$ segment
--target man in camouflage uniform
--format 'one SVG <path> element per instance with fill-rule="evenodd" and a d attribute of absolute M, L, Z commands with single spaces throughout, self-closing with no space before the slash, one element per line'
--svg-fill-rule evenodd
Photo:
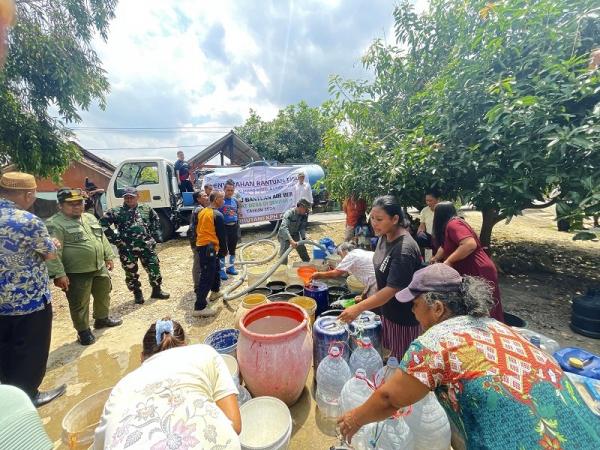
<path fill-rule="evenodd" d="M 73 325 L 78 333 L 78 341 L 83 345 L 89 345 L 95 342 L 95 338 L 90 329 L 89 322 L 89 312 L 90 294 L 94 300 L 93 307 L 94 329 L 118 326 L 123 321 L 109 317 L 111 282 L 109 271 L 113 269 L 114 253 L 97 220 L 92 214 L 84 213 L 84 195 L 81 189 L 61 188 L 57 194 L 60 210 L 48 220 L 46 224 L 51 236 L 59 241 L 58 258 L 47 261 L 48 272 L 54 280 L 54 284 L 66 293 Z"/>
<path fill-rule="evenodd" d="M 138 203 L 138 190 L 134 187 L 127 187 L 124 191 L 124 202 L 123 206 L 108 210 L 100 220 L 100 224 L 104 227 L 106 236 L 111 243 L 117 246 L 121 263 L 125 272 L 127 288 L 134 293 L 135 303 L 140 304 L 144 303 L 138 271 L 138 258 L 148 274 L 152 289 L 151 298 L 166 299 L 171 295 L 161 289 L 162 278 L 160 273 L 159 260 L 155 250 L 156 243 L 159 239 L 159 219 L 157 214 L 150 206 Z M 110 228 L 114 225 L 116 229 Z"/>

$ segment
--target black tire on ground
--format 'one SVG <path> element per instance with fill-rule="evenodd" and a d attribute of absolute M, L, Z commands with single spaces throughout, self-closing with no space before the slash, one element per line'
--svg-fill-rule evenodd
<path fill-rule="evenodd" d="M 174 233 L 174 225 L 166 214 L 160 211 L 158 214 L 160 224 L 160 228 L 159 232 L 160 234 L 160 242 L 166 242 L 172 238 Z"/>

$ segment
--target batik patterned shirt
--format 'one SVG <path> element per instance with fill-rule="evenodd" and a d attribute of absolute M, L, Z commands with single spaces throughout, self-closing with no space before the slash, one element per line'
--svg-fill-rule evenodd
<path fill-rule="evenodd" d="M 12 201 L 0 198 L 0 315 L 26 315 L 44 309 L 46 303 L 50 302 L 49 278 L 44 256 L 56 252 L 55 246 L 42 220 L 33 214 L 20 209 Z"/>
<path fill-rule="evenodd" d="M 401 363 L 402 369 L 416 378 L 432 390 L 465 440 L 468 449 L 584 449 L 600 448 L 600 421 L 593 415 L 554 359 L 532 344 L 511 328 L 493 319 L 457 316 L 432 327 L 414 341 L 406 352 Z"/>
<path fill-rule="evenodd" d="M 458 316 L 433 326 L 411 344 L 401 363 L 402 369 L 416 378 L 433 391 L 465 441 L 468 449 L 600 449 L 600 423 L 586 405 L 572 384 L 554 360 L 511 328 L 493 319 Z"/>

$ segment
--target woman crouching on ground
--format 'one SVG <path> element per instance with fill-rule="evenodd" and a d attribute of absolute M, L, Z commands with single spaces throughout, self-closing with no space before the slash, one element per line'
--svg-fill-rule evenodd
<path fill-rule="evenodd" d="M 384 347 L 391 351 L 391 356 L 401 359 L 410 344 L 420 333 L 421 329 L 409 305 L 400 303 L 393 300 L 396 293 L 409 285 L 413 277 L 414 272 L 420 268 L 422 260 L 419 247 L 411 236 L 409 230 L 410 223 L 396 198 L 390 195 L 375 198 L 370 215 L 372 228 L 379 239 L 373 258 L 377 288 L 375 293 L 359 303 L 349 307 L 343 311 L 338 320 L 345 322 L 350 322 L 357 318 L 362 312 L 380 307 L 382 322 L 382 342 Z"/>
<path fill-rule="evenodd" d="M 239 436 L 241 429 L 241 419 L 237 399 L 238 391 L 223 359 L 212 347 L 203 344 L 186 346 L 184 330 L 178 322 L 165 318 L 150 326 L 143 339 L 142 365 L 119 381 L 113 389 L 105 406 L 100 423 L 95 432 L 94 449 L 142 449 L 146 450 L 203 448 L 240 449 Z"/>
<path fill-rule="evenodd" d="M 595 417 L 561 369 L 553 359 L 509 327 L 488 316 L 493 303 L 491 286 L 483 279 L 460 275 L 455 269 L 443 264 L 435 264 L 416 273 L 410 285 L 395 296 L 403 304 L 413 304 L 414 313 L 425 332 L 413 342 L 403 358 L 400 370 L 361 406 L 348 412 L 338 420 L 342 434 L 349 441 L 362 425 L 391 417 L 398 409 L 417 402 L 433 391 L 469 449 L 563 449 L 600 448 L 600 428 Z"/>

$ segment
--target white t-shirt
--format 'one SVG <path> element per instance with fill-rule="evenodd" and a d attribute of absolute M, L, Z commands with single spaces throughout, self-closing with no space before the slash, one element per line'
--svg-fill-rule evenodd
<path fill-rule="evenodd" d="M 348 272 L 353 275 L 363 284 L 369 287 L 368 295 L 374 294 L 377 290 L 375 273 L 375 269 L 373 263 L 373 258 L 374 252 L 359 249 L 355 249 L 347 254 L 336 267 L 337 270 Z"/>
<path fill-rule="evenodd" d="M 434 214 L 434 210 L 431 210 L 429 206 L 427 206 L 421 210 L 420 215 L 420 219 L 421 223 L 425 223 L 426 230 L 425 231 L 430 234 L 432 234 L 433 226 Z"/>
<path fill-rule="evenodd" d="M 100 423 L 95 432 L 94 449 L 157 450 L 175 448 L 198 448 L 241 449 L 239 438 L 227 417 L 215 402 L 238 391 L 223 359 L 212 347 L 202 344 L 170 349 L 159 353 L 146 360 L 141 366 L 121 379 L 113 389 L 105 406 Z"/>
<path fill-rule="evenodd" d="M 296 206 L 299 200 L 303 198 L 307 200 L 312 204 L 313 202 L 312 189 L 309 183 L 305 180 L 303 184 L 297 183 L 294 185 L 293 196 L 294 202 L 293 206 Z"/>

